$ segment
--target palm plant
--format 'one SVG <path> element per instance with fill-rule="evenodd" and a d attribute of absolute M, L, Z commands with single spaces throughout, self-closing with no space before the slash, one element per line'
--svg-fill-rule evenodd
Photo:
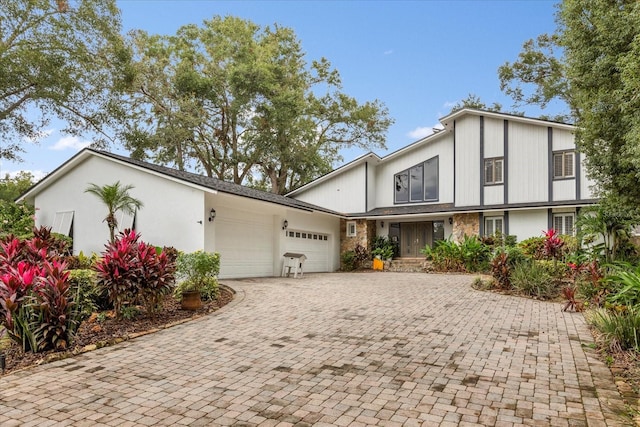
<path fill-rule="evenodd" d="M 134 185 L 121 185 L 118 181 L 113 184 L 101 186 L 91 183 L 85 190 L 86 193 L 94 194 L 97 197 L 107 206 L 108 213 L 103 221 L 107 223 L 109 230 L 111 243 L 115 242 L 115 230 L 118 225 L 116 216 L 116 212 L 121 211 L 127 214 L 132 215 L 136 210 L 142 208 L 143 204 L 140 200 L 136 199 L 129 194 L 129 190 L 133 189 Z"/>

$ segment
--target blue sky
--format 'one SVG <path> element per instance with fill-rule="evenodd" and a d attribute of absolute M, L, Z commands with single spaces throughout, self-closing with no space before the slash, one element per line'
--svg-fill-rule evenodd
<path fill-rule="evenodd" d="M 344 92 L 362 102 L 377 99 L 385 104 L 395 122 L 388 132 L 387 150 L 375 150 L 380 156 L 394 151 L 424 136 L 453 105 L 473 92 L 487 104 L 498 102 L 508 111 L 512 102 L 500 92 L 497 68 L 506 61 L 514 61 L 524 41 L 555 29 L 554 13 L 556 1 L 536 0 L 398 1 L 292 1 L 148 0 L 117 0 L 122 13 L 123 30 L 140 29 L 159 34 L 174 34 L 181 25 L 199 23 L 216 15 L 231 15 L 250 20 L 263 26 L 277 24 L 292 28 L 300 40 L 309 61 L 325 56 L 341 74 Z M 39 176 L 53 170 L 90 142 L 90 134 L 80 139 L 59 134 L 60 124 L 52 123 L 47 136 L 37 144 L 24 142 L 27 152 L 22 163 L 1 162 L 0 174 L 29 169 Z M 363 150 L 347 150 L 342 153 L 345 163 L 362 154 Z M 526 115 L 537 116 L 541 111 L 524 108 Z"/>

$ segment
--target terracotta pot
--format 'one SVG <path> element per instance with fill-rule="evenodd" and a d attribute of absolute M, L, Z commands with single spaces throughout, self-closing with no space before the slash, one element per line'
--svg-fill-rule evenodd
<path fill-rule="evenodd" d="M 200 309 L 202 306 L 201 296 L 199 291 L 187 291 L 182 293 L 181 307 L 185 310 L 190 310 L 194 311 Z"/>

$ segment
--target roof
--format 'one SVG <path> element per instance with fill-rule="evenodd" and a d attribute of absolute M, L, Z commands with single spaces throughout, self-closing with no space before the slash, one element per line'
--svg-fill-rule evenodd
<path fill-rule="evenodd" d="M 340 213 L 285 196 L 259 190 L 194 173 L 166 167 L 101 150 L 86 148 L 77 154 L 29 189 L 17 201 L 23 201 L 32 199 L 40 192 L 52 184 L 69 170 L 91 156 L 97 156 L 128 165 L 189 185 L 197 187 L 205 191 L 209 190 L 280 205 L 311 212 L 316 211 L 338 216 L 342 216 Z"/>

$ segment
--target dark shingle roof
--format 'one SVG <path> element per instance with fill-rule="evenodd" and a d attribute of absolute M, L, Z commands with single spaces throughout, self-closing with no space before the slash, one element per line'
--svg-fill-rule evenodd
<path fill-rule="evenodd" d="M 342 216 L 340 213 L 298 200 L 284 196 L 251 188 L 237 184 L 224 181 L 214 178 L 158 165 L 105 151 L 93 149 L 88 149 L 89 151 L 155 172 L 186 182 L 220 192 L 276 204 L 293 208 L 309 211 L 317 211 Z"/>

